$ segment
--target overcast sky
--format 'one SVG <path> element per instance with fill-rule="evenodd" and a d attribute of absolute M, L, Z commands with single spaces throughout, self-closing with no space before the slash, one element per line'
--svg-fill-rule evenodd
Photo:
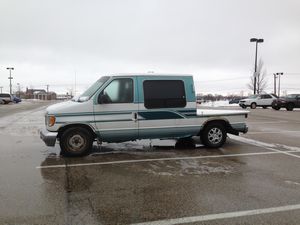
<path fill-rule="evenodd" d="M 135 73 L 153 71 L 157 73 L 177 73 L 194 74 L 197 92 L 206 93 L 238 93 L 243 90 L 248 93 L 247 84 L 252 73 L 254 65 L 255 44 L 249 42 L 250 37 L 264 38 L 265 42 L 259 45 L 258 54 L 263 60 L 268 76 L 268 92 L 273 91 L 273 72 L 284 72 L 282 79 L 282 88 L 290 93 L 300 92 L 300 0 L 156 0 L 113 0 L 101 1 L 53 0 L 49 1 L 33 0 L 20 1 L 12 0 L 0 0 L 0 86 L 4 86 L 3 91 L 9 91 L 8 72 L 5 67 L 13 66 L 13 88 L 16 89 L 16 83 L 20 83 L 23 90 L 27 87 L 44 88 L 46 84 L 50 84 L 50 89 L 62 93 L 74 87 L 76 75 L 78 93 L 103 75 L 125 72 Z"/>

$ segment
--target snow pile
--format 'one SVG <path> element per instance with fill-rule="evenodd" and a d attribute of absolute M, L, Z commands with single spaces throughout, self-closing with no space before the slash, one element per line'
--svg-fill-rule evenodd
<path fill-rule="evenodd" d="M 210 101 L 202 103 L 201 104 L 200 106 L 209 107 L 236 107 L 240 105 L 236 104 L 229 104 L 229 101 L 227 100 L 222 100 L 218 101 Z"/>

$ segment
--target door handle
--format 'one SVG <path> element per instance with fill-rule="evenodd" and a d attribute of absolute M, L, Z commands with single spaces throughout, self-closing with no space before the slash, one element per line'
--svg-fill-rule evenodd
<path fill-rule="evenodd" d="M 137 121 L 138 117 L 138 116 L 137 112 L 133 112 L 132 115 L 132 119 L 135 123 Z"/>

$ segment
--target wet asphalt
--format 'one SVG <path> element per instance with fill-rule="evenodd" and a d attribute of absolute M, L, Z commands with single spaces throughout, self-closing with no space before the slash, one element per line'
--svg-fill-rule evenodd
<path fill-rule="evenodd" d="M 160 224 L 182 224 L 184 218 L 184 224 L 300 224 L 300 209 L 291 210 L 289 206 L 300 205 L 300 111 L 288 112 L 284 110 L 260 109 L 252 110 L 248 118 L 249 133 L 239 138 L 230 136 L 223 148 L 211 150 L 199 145 L 178 149 L 174 148 L 174 141 L 149 140 L 116 144 L 95 145 L 90 155 L 80 158 L 64 158 L 59 155 L 59 145 L 54 148 L 46 147 L 39 138 L 38 130 L 44 126 L 43 112 L 48 102 L 26 102 L 19 104 L 6 106 L 0 105 L 0 199 L 0 224 L 132 224 L 155 221 L 152 225 Z M 259 213 L 255 215 L 241 216 L 241 211 L 267 209 L 286 205 L 288 210 L 277 212 Z M 215 214 L 233 212 L 230 218 L 223 217 L 206 220 L 199 217 Z M 197 217 L 197 221 L 191 222 L 190 217 Z M 172 223 L 167 219 L 175 219 Z"/>

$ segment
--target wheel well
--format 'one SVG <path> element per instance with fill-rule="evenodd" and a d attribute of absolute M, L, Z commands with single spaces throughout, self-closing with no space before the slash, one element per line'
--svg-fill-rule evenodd
<path fill-rule="evenodd" d="M 230 131 L 231 127 L 228 121 L 220 119 L 215 119 L 217 120 L 211 120 L 206 122 L 200 131 L 198 135 L 201 136 L 203 131 L 209 124 L 213 124 L 216 123 L 221 124 L 225 127 L 226 131 L 226 132 Z"/>
<path fill-rule="evenodd" d="M 70 124 L 65 126 L 64 126 L 60 128 L 59 128 L 58 132 L 58 136 L 56 137 L 60 138 L 64 131 L 70 128 L 76 127 L 80 127 L 85 129 L 88 130 L 91 135 L 95 138 L 96 138 L 96 135 L 92 128 L 88 125 L 84 124 Z"/>
<path fill-rule="evenodd" d="M 293 102 L 288 102 L 287 105 L 292 105 L 294 108 L 295 104 L 294 102 Z"/>

